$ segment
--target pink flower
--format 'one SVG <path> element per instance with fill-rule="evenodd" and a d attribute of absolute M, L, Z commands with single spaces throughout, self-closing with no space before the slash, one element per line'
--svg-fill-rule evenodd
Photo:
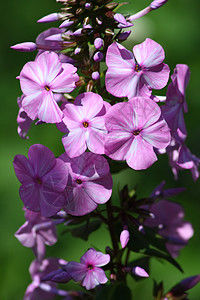
<path fill-rule="evenodd" d="M 172 77 L 172 83 L 168 86 L 165 105 L 164 104 L 161 108 L 163 116 L 167 122 L 171 130 L 172 135 L 176 138 L 184 140 L 186 138 L 187 134 L 184 119 L 183 113 L 187 113 L 187 105 L 185 97 L 185 91 L 189 80 L 190 74 L 188 65 L 178 64 L 174 70 Z"/>
<path fill-rule="evenodd" d="M 19 228 L 15 234 L 15 236 L 23 246 L 27 247 L 32 248 L 36 257 L 40 260 L 44 258 L 45 254 L 45 244 L 50 246 L 56 243 L 57 241 L 56 227 L 52 220 L 41 216 L 42 215 L 38 212 L 34 212 L 29 210 L 25 210 L 25 214 L 26 222 Z"/>
<path fill-rule="evenodd" d="M 133 47 L 133 53 L 125 48 L 121 45 L 115 42 L 109 46 L 106 57 L 106 61 L 108 68 L 105 80 L 107 91 L 113 95 L 119 97 L 128 97 L 129 99 L 135 96 L 142 96 L 151 94 L 151 89 L 160 89 L 164 87 L 167 83 L 169 76 L 169 68 L 167 64 L 162 63 L 165 57 L 164 51 L 162 47 L 157 43 L 151 39 L 147 38 L 144 42 L 140 44 Z"/>
<path fill-rule="evenodd" d="M 67 271 L 75 281 L 81 281 L 83 286 L 88 290 L 95 288 L 97 285 L 101 284 L 105 284 L 108 280 L 104 272 L 100 267 L 105 265 L 109 263 L 110 259 L 110 257 L 108 254 L 104 254 L 95 250 L 96 249 L 90 248 L 80 259 L 80 263 L 72 261 L 67 264 L 66 269 Z"/>
<path fill-rule="evenodd" d="M 67 204 L 65 205 L 64 210 L 69 214 L 77 216 L 84 215 L 96 209 L 98 204 L 102 204 L 108 201 L 111 195 L 112 191 L 112 178 L 110 172 L 109 165 L 107 161 L 103 156 L 89 152 L 86 152 L 78 157 L 73 158 L 69 158 L 66 153 L 62 154 L 60 157 L 65 163 L 67 165 L 69 172 L 69 177 L 67 185 L 65 191 L 65 195 Z"/>
<path fill-rule="evenodd" d="M 26 208 L 33 211 L 38 212 L 40 211 L 42 216 L 48 217 L 53 215 L 59 211 L 65 204 L 65 200 L 62 194 L 66 186 L 68 178 L 68 170 L 66 165 L 59 158 L 55 158 L 54 154 L 46 147 L 42 145 L 38 144 L 34 144 L 29 148 L 28 155 L 28 159 L 23 155 L 16 155 L 13 163 L 16 175 L 21 184 L 19 191 L 22 200 Z"/>
<path fill-rule="evenodd" d="M 167 124 L 163 119 L 160 119 L 161 115 L 160 107 L 152 100 L 146 97 L 135 97 L 128 102 L 118 103 L 111 107 L 107 113 L 105 119 L 105 124 L 109 134 L 106 135 L 105 148 L 105 154 L 115 160 L 126 160 L 128 165 L 135 170 L 145 169 L 151 166 L 157 159 L 154 148 L 167 148 L 171 138 Z"/>
<path fill-rule="evenodd" d="M 63 136 L 62 140 L 66 153 L 71 157 L 75 157 L 81 155 L 88 148 L 91 152 L 99 154 L 104 154 L 104 150 L 105 136 L 107 132 L 104 119 L 107 108 L 111 106 L 106 102 L 104 102 L 102 98 L 97 94 L 91 92 L 87 92 L 79 95 L 75 100 L 73 105 L 71 102 L 66 104 L 63 110 L 64 117 L 61 124 L 58 124 L 57 128 L 64 132 L 67 132 L 67 134 Z"/>
<path fill-rule="evenodd" d="M 47 123 L 57 123 L 62 121 L 63 114 L 56 101 L 54 97 L 54 93 L 66 93 L 70 92 L 76 88 L 75 82 L 78 80 L 78 76 L 76 72 L 77 69 L 72 65 L 67 63 L 61 63 L 57 54 L 52 52 L 45 52 L 37 57 L 35 61 L 26 63 L 22 70 L 20 74 L 20 82 L 21 88 L 25 96 L 22 102 L 22 107 L 29 117 L 33 120 L 37 118 Z"/>
<path fill-rule="evenodd" d="M 168 250 L 173 257 L 177 257 L 181 249 L 186 245 L 188 241 L 193 235 L 194 231 L 191 224 L 184 220 L 184 211 L 181 205 L 177 203 L 170 201 L 165 200 L 161 200 L 149 206 L 149 210 L 154 214 L 155 218 L 150 218 L 146 219 L 144 224 L 153 228 L 158 227 L 158 232 L 161 236 L 165 237 L 167 242 L 166 246 Z"/>

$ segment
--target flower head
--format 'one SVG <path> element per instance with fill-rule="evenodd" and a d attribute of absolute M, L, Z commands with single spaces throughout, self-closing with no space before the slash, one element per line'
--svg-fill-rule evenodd
<path fill-rule="evenodd" d="M 163 48 L 157 43 L 151 39 L 147 38 L 144 42 L 138 45 L 134 46 L 133 53 L 121 45 L 115 42 L 109 46 L 106 57 L 106 61 L 108 68 L 105 80 L 107 91 L 113 95 L 119 97 L 128 97 L 129 99 L 135 96 L 143 96 L 152 94 L 150 89 L 160 89 L 164 87 L 167 83 L 169 76 L 169 69 L 168 65 L 164 64 L 163 61 L 165 56 Z"/>
<path fill-rule="evenodd" d="M 47 123 L 56 123 L 61 122 L 63 114 L 56 101 L 54 97 L 54 93 L 66 93 L 70 92 L 76 88 L 75 82 L 78 80 L 78 76 L 76 73 L 76 69 L 73 65 L 66 63 L 61 63 L 57 54 L 52 52 L 45 52 L 37 57 L 35 61 L 26 63 L 21 72 L 19 77 L 20 81 L 21 88 L 25 96 L 22 101 L 22 107 L 29 117 L 33 120 L 37 118 Z"/>
<path fill-rule="evenodd" d="M 105 138 L 107 131 L 105 127 L 105 121 L 104 121 L 107 108 L 111 106 L 106 102 L 97 94 L 91 92 L 87 92 L 79 95 L 75 100 L 73 105 L 71 102 L 66 104 L 63 110 L 64 117 L 61 124 L 57 125 L 58 129 L 67 133 L 62 139 L 63 144 L 66 152 L 70 157 L 75 157 L 82 154 L 88 148 L 92 152 L 100 154 L 104 154 L 104 148 Z"/>
<path fill-rule="evenodd" d="M 96 209 L 98 204 L 102 204 L 108 201 L 111 195 L 112 191 L 112 178 L 110 173 L 109 166 L 107 160 L 103 156 L 89 152 L 86 152 L 81 155 L 77 157 L 73 158 L 69 158 L 66 153 L 62 154 L 60 157 L 65 163 L 69 170 L 69 177 L 67 185 L 65 191 L 65 195 L 67 203 L 63 209 L 68 213 L 77 216 L 84 215 Z"/>
<path fill-rule="evenodd" d="M 164 120 L 160 119 L 161 115 L 161 111 L 158 105 L 152 100 L 146 97 L 135 97 L 128 102 L 118 103 L 111 107 L 107 113 L 105 119 L 105 124 L 109 134 L 106 135 L 105 148 L 105 154 L 115 160 L 126 160 L 128 165 L 135 170 L 145 169 L 151 166 L 157 159 L 154 148 L 164 148 L 168 146 L 171 137 L 169 132 L 169 128 Z"/>
<path fill-rule="evenodd" d="M 108 254 L 104 254 L 95 250 L 96 249 L 90 248 L 80 259 L 80 263 L 79 263 L 72 261 L 67 264 L 66 269 L 73 279 L 73 280 L 77 281 L 81 281 L 83 286 L 88 290 L 95 288 L 97 285 L 101 284 L 105 284 L 108 280 L 104 272 L 100 267 L 101 267 L 109 263 L 110 259 L 110 257 Z"/>
<path fill-rule="evenodd" d="M 58 158 L 55 158 L 54 154 L 46 147 L 40 144 L 34 144 L 29 148 L 28 155 L 28 159 L 23 155 L 16 155 L 13 163 L 16 175 L 21 184 L 19 191 L 22 200 L 26 208 L 36 212 L 41 212 L 41 215 L 47 217 L 51 216 L 58 212 L 65 204 L 65 200 L 62 194 L 66 186 L 68 178 L 68 171 L 67 167 L 63 161 Z"/>

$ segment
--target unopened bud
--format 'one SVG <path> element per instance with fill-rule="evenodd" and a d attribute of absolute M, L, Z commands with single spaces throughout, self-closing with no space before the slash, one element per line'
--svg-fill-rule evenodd
<path fill-rule="evenodd" d="M 79 47 L 77 47 L 74 51 L 75 56 L 76 55 L 80 53 L 81 52 L 81 48 Z"/>
<path fill-rule="evenodd" d="M 59 14 L 57 13 L 53 13 L 49 14 L 43 17 L 36 22 L 40 23 L 47 23 L 56 21 L 60 19 Z"/>
<path fill-rule="evenodd" d="M 154 10 L 159 8 L 165 4 L 168 0 L 154 0 L 150 5 L 151 9 Z"/>
<path fill-rule="evenodd" d="M 95 53 L 93 57 L 93 58 L 95 62 L 100 62 L 103 58 L 104 56 L 102 52 L 99 51 Z"/>
<path fill-rule="evenodd" d="M 96 38 L 94 42 L 94 45 L 96 49 L 100 49 L 103 45 L 104 44 L 103 39 L 99 38 Z"/>
<path fill-rule="evenodd" d="M 67 28 L 71 26 L 74 22 L 73 21 L 65 20 L 64 23 L 63 21 L 59 27 L 60 28 Z"/>
<path fill-rule="evenodd" d="M 100 77 L 100 75 L 98 71 L 96 71 L 92 73 L 92 79 L 94 80 L 98 80 Z"/>
<path fill-rule="evenodd" d="M 92 4 L 90 3 L 86 3 L 85 5 L 85 9 L 91 10 L 90 9 L 92 8 Z"/>
<path fill-rule="evenodd" d="M 109 36 L 113 36 L 114 34 L 114 33 L 111 29 L 107 28 L 105 31 L 105 34 Z"/>
<path fill-rule="evenodd" d="M 149 277 L 149 274 L 142 268 L 138 266 L 137 266 L 133 268 L 132 271 L 135 275 L 142 277 Z"/>
<path fill-rule="evenodd" d="M 120 41 L 124 41 L 128 38 L 131 33 L 131 31 L 124 31 L 126 32 L 121 32 L 123 33 L 119 34 L 118 39 Z"/>
<path fill-rule="evenodd" d="M 77 88 L 78 87 L 79 87 L 84 85 L 85 83 L 85 82 L 83 77 L 79 77 L 79 80 L 75 83 Z"/>
<path fill-rule="evenodd" d="M 107 4 L 104 6 L 110 10 L 112 10 L 116 8 L 119 4 L 115 2 L 114 2 Z"/>
<path fill-rule="evenodd" d="M 31 42 L 23 42 L 25 43 L 20 43 L 12 46 L 9 48 L 23 52 L 31 52 L 36 50 L 37 49 L 37 45 L 35 43 Z"/>

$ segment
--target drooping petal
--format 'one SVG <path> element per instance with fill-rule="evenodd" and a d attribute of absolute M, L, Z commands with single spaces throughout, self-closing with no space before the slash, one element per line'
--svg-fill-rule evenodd
<path fill-rule="evenodd" d="M 136 170 L 146 169 L 152 165 L 157 159 L 156 155 L 153 149 L 153 146 L 151 145 L 143 139 L 142 139 L 139 134 L 133 141 L 127 154 L 126 157 L 127 164 L 132 168 Z"/>
<path fill-rule="evenodd" d="M 58 123 L 62 121 L 63 114 L 57 103 L 54 99 L 53 94 L 51 91 L 45 91 L 45 90 L 41 93 L 44 95 L 42 95 L 43 97 L 41 105 L 39 108 L 38 113 L 38 118 L 42 121 L 46 122 L 47 123 Z M 23 101 L 24 103 L 24 100 Z"/>
<path fill-rule="evenodd" d="M 140 66 L 147 68 L 159 65 L 161 63 L 162 63 L 165 57 L 164 51 L 162 47 L 157 43 L 151 39 L 147 38 L 145 41 L 138 45 L 135 45 L 133 48 L 133 52 L 137 61 L 138 62 Z"/>

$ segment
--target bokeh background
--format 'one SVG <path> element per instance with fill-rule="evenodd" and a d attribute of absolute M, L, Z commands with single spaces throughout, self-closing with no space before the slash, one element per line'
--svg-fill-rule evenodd
<path fill-rule="evenodd" d="M 36 21 L 43 16 L 52 12 L 59 12 L 60 6 L 55 0 L 12 0 L 1 3 L 1 43 L 0 52 L 1 131 L 0 164 L 1 168 L 0 191 L 0 232 L 0 300 L 22 300 L 25 289 L 30 282 L 28 268 L 34 257 L 30 250 L 22 246 L 14 236 L 15 231 L 24 223 L 24 218 L 21 201 L 18 194 L 19 184 L 15 176 L 12 165 L 13 157 L 20 153 L 26 155 L 30 146 L 35 143 L 42 143 L 51 149 L 57 156 L 64 152 L 61 142 L 61 133 L 57 131 L 54 125 L 33 126 L 29 134 L 30 140 L 21 140 L 17 134 L 16 118 L 18 110 L 16 99 L 21 93 L 18 80 L 15 79 L 26 62 L 34 59 L 35 53 L 24 53 L 11 50 L 10 46 L 20 42 L 29 41 L 34 41 L 38 34 L 51 26 L 51 24 L 37 24 Z M 187 97 L 189 112 L 185 117 L 188 133 L 187 144 L 194 154 L 200 157 L 200 127 L 199 123 L 200 101 L 199 91 L 200 85 L 200 19 L 199 15 L 200 5 L 199 0 L 169 0 L 165 6 L 134 22 L 133 30 L 130 40 L 124 44 L 131 50 L 134 44 L 141 43 L 147 37 L 152 38 L 164 47 L 166 55 L 166 62 L 172 71 L 177 63 L 184 63 L 189 65 L 191 72 L 191 76 L 187 92 Z M 133 299 L 144 300 L 151 300 L 153 279 L 164 280 L 166 291 L 183 278 L 200 273 L 200 261 L 199 257 L 200 249 L 200 179 L 194 184 L 189 170 L 180 173 L 179 180 L 175 182 L 168 164 L 167 158 L 163 156 L 151 168 L 144 172 L 136 172 L 132 170 L 126 170 L 114 176 L 114 198 L 117 194 L 117 190 L 127 183 L 131 189 L 137 185 L 139 195 L 148 196 L 154 187 L 158 185 L 164 178 L 167 182 L 166 188 L 186 186 L 186 192 L 173 199 L 183 204 L 185 208 L 186 219 L 193 223 L 195 234 L 185 249 L 181 251 L 178 261 L 182 266 L 185 273 L 183 274 L 167 263 L 163 263 L 152 259 L 151 268 L 152 272 L 150 278 L 139 283 L 130 282 L 133 293 Z M 58 244 L 47 250 L 47 255 L 61 257 L 67 260 L 77 260 L 93 243 L 103 251 L 110 242 L 106 231 L 104 227 L 100 232 L 92 234 L 88 242 L 72 239 L 69 234 L 61 236 Z M 120 11 L 131 15 L 149 4 L 150 0 L 136 0 L 121 8 Z M 191 290 L 189 300 L 200 300 L 200 284 Z M 55 22 L 51 27 L 59 25 Z"/>

